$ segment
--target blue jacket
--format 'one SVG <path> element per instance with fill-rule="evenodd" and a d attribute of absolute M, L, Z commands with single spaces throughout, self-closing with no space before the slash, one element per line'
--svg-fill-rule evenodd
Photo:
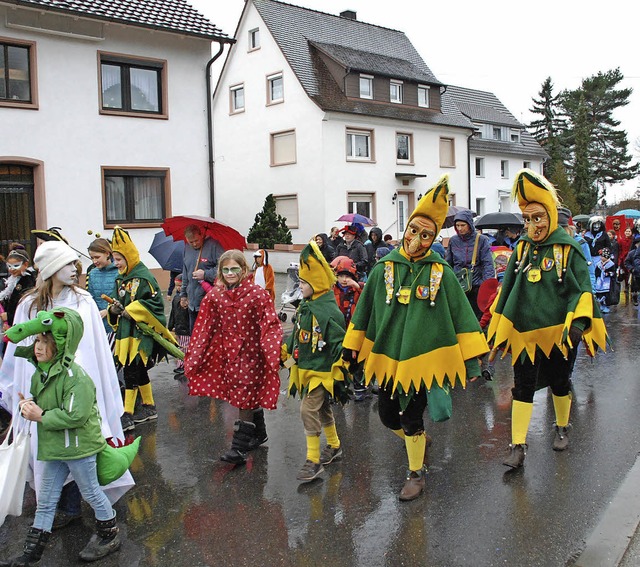
<path fill-rule="evenodd" d="M 454 271 L 458 272 L 464 268 L 471 268 L 474 248 L 477 234 L 473 222 L 473 213 L 469 210 L 465 210 L 456 214 L 454 218 L 454 222 L 462 221 L 468 224 L 472 230 L 464 236 L 457 234 L 450 238 L 445 258 Z M 472 283 L 473 287 L 478 287 L 486 280 L 495 277 L 495 271 L 489 238 L 483 235 L 479 235 L 475 266 L 472 275 Z"/>
<path fill-rule="evenodd" d="M 115 265 L 110 264 L 103 268 L 92 267 L 87 273 L 86 278 L 86 288 L 97 305 L 99 310 L 103 310 L 107 308 L 108 304 L 101 296 L 103 294 L 113 297 L 115 290 L 115 280 L 118 274 L 118 270 Z M 107 332 L 113 332 L 113 330 L 109 325 L 106 318 L 103 318 L 103 324 Z"/>
<path fill-rule="evenodd" d="M 216 277 L 218 260 L 224 250 L 218 241 L 206 236 L 200 249 L 197 250 L 188 245 L 185 246 L 183 261 L 183 269 L 182 273 L 183 281 L 180 297 L 188 297 L 189 309 L 193 311 L 199 311 L 200 304 L 206 293 L 199 281 L 193 279 L 192 274 L 198 269 L 204 269 L 204 280 L 212 284 Z"/>

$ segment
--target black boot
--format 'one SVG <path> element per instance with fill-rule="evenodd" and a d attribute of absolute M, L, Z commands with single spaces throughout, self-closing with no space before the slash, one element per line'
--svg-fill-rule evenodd
<path fill-rule="evenodd" d="M 256 427 L 254 423 L 245 421 L 237 420 L 234 425 L 234 433 L 231 448 L 224 454 L 220 458 L 221 460 L 238 465 L 246 463 L 246 453 L 248 452 L 250 444 L 255 434 Z"/>
<path fill-rule="evenodd" d="M 250 442 L 248 449 L 250 451 L 255 449 L 259 446 L 266 442 L 268 439 L 264 417 L 264 410 L 260 408 L 254 411 L 253 416 L 253 421 L 255 428 L 254 435 Z"/>
<path fill-rule="evenodd" d="M 7 561 L 0 562 L 0 567 L 18 567 L 35 566 L 40 564 L 40 559 L 42 555 L 50 536 L 50 532 L 46 532 L 40 529 L 31 527 L 26 538 L 22 555 Z"/>
<path fill-rule="evenodd" d="M 120 549 L 122 542 L 119 533 L 119 529 L 116 522 L 116 516 L 110 520 L 104 521 L 96 520 L 96 532 L 85 547 L 79 554 L 80 559 L 89 562 L 95 561 L 104 557 Z"/>

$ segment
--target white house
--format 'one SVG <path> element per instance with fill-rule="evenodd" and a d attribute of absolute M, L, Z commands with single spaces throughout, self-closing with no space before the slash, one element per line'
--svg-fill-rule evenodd
<path fill-rule="evenodd" d="M 0 251 L 6 253 L 7 242 L 18 239 L 32 246 L 30 229 L 59 226 L 72 245 L 84 251 L 92 238 L 86 234 L 88 229 L 108 236 L 116 223 L 131 229 L 133 238 L 151 268 L 158 265 L 145 252 L 164 218 L 173 214 L 211 214 L 211 194 L 208 163 L 207 64 L 211 57 L 212 40 L 222 45 L 233 41 L 183 0 L 138 0 L 134 3 L 115 0 L 0 0 Z"/>
<path fill-rule="evenodd" d="M 247 0 L 236 31 L 236 43 L 230 50 L 215 90 L 213 108 L 216 212 L 220 218 L 246 233 L 268 194 L 275 195 L 279 212 L 286 217 L 295 243 L 304 243 L 315 233 L 328 231 L 342 213 L 357 212 L 374 218 L 383 231 L 398 237 L 417 200 L 444 172 L 450 175 L 454 204 L 469 206 L 469 175 L 467 141 L 475 128 L 453 102 L 403 32 L 357 21 L 355 12 L 347 11 L 338 16 L 270 0 Z"/>
<path fill-rule="evenodd" d="M 517 210 L 517 204 L 513 203 L 510 196 L 516 173 L 524 167 L 542 173 L 542 166 L 548 155 L 545 151 L 525 128 L 508 110 L 493 93 L 449 85 L 447 91 L 460 111 L 475 124 L 475 134 L 469 141 L 469 166 L 471 174 L 471 208 L 480 215 L 490 212 Z"/>

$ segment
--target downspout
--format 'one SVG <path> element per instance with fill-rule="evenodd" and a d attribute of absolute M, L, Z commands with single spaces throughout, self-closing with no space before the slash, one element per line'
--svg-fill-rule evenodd
<path fill-rule="evenodd" d="M 213 64 L 223 53 L 225 42 L 220 42 L 218 52 L 207 62 L 205 76 L 206 84 L 207 110 L 208 155 L 209 177 L 210 205 L 210 216 L 215 219 L 215 198 L 214 175 L 214 160 L 213 137 L 212 110 L 211 74 L 211 68 Z"/>
<path fill-rule="evenodd" d="M 467 145 L 468 157 L 467 161 L 468 169 L 468 197 L 469 209 L 474 210 L 471 206 L 472 193 L 471 188 L 471 162 L 470 141 L 474 135 L 473 131 L 467 138 Z M 478 211 L 475 212 L 478 213 Z"/>

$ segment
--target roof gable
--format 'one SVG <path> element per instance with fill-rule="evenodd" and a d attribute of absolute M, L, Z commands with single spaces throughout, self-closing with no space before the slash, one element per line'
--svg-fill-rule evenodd
<path fill-rule="evenodd" d="M 333 79 L 318 55 L 318 50 L 347 67 L 385 76 L 405 79 L 437 86 L 443 85 L 434 75 L 403 32 L 273 0 L 251 0 L 308 96 L 323 109 L 468 128 L 473 126 L 448 99 L 445 94 L 442 98 L 442 111 L 399 105 L 386 105 L 363 100 L 347 99 Z"/>
<path fill-rule="evenodd" d="M 20 6 L 48 10 L 58 13 L 78 16 L 105 21 L 115 22 L 133 26 L 199 37 L 221 42 L 233 42 L 234 40 L 230 38 L 199 12 L 184 0 L 1 0 L 7 3 Z"/>

